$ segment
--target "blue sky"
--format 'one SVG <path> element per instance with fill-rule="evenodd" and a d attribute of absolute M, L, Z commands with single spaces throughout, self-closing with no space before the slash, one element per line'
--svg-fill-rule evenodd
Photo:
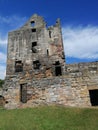
<path fill-rule="evenodd" d="M 66 56 L 66 62 L 69 63 L 86 62 L 93 61 L 97 61 L 98 59 L 98 0 L 0 0 L 0 78 L 5 78 L 6 62 L 7 42 L 7 38 L 8 32 L 17 29 L 23 25 L 34 13 L 36 13 L 44 17 L 46 22 L 49 26 L 54 24 L 57 18 L 61 19 L 62 30 L 64 47 L 65 52 Z"/>

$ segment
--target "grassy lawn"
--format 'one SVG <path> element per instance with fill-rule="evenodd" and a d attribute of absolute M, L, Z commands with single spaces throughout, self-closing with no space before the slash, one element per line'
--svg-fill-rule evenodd
<path fill-rule="evenodd" d="M 8 110 L 0 109 L 0 130 L 98 130 L 98 109 L 96 108 L 91 109 L 89 108 L 69 108 L 53 106 L 45 106 L 47 107 L 30 108 L 24 109 Z"/>

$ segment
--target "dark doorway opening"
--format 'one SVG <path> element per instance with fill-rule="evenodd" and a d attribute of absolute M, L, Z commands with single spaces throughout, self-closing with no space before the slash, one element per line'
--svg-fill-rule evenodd
<path fill-rule="evenodd" d="M 94 89 L 96 90 L 89 90 L 90 98 L 90 99 L 92 106 L 98 106 L 98 89 Z"/>
<path fill-rule="evenodd" d="M 56 61 L 55 64 L 55 75 L 58 76 L 62 75 L 62 71 L 61 66 L 59 61 Z"/>
<path fill-rule="evenodd" d="M 20 87 L 20 100 L 22 103 L 26 103 L 27 101 L 27 84 L 21 84 Z"/>

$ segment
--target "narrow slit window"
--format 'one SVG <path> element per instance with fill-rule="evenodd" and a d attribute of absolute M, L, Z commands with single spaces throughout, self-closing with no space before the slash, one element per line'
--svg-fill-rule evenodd
<path fill-rule="evenodd" d="M 47 56 L 49 56 L 49 50 L 47 48 Z"/>
<path fill-rule="evenodd" d="M 40 69 L 40 65 L 41 65 L 39 61 L 40 60 L 35 60 L 37 61 L 33 61 L 33 68 L 36 69 Z"/>
<path fill-rule="evenodd" d="M 49 36 L 51 39 L 51 31 L 49 29 Z"/>
<path fill-rule="evenodd" d="M 15 72 L 22 72 L 23 70 L 23 65 L 22 61 L 16 61 L 15 64 Z"/>

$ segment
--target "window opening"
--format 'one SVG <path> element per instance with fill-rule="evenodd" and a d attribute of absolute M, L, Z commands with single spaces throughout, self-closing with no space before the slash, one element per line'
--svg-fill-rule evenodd
<path fill-rule="evenodd" d="M 41 65 L 39 61 L 40 60 L 35 60 L 37 61 L 33 61 L 33 68 L 36 69 L 40 69 L 40 65 Z"/>
<path fill-rule="evenodd" d="M 1 95 L 0 94 L 0 99 L 4 99 L 5 98 Z"/>
<path fill-rule="evenodd" d="M 33 21 L 31 21 L 31 26 L 34 27 L 35 26 L 35 22 Z"/>
<path fill-rule="evenodd" d="M 51 39 L 51 31 L 49 29 L 49 36 Z"/>
<path fill-rule="evenodd" d="M 61 62 L 57 61 L 56 60 L 55 65 L 60 65 L 60 63 Z"/>
<path fill-rule="evenodd" d="M 36 29 L 34 28 L 33 27 L 32 32 L 36 32 Z"/>
<path fill-rule="evenodd" d="M 32 42 L 32 52 L 35 53 L 37 52 L 37 49 L 35 47 L 37 46 L 37 42 Z"/>
<path fill-rule="evenodd" d="M 22 103 L 26 103 L 27 101 L 27 84 L 21 84 L 20 87 L 20 100 Z"/>
<path fill-rule="evenodd" d="M 47 56 L 49 56 L 49 50 L 47 48 Z"/>
<path fill-rule="evenodd" d="M 55 75 L 58 76 L 62 75 L 62 71 L 61 66 L 59 61 L 56 61 L 55 64 Z"/>
<path fill-rule="evenodd" d="M 23 70 L 23 65 L 22 61 L 15 61 L 15 72 L 22 72 Z"/>
<path fill-rule="evenodd" d="M 63 51 L 62 54 L 62 59 L 65 59 L 65 55 Z"/>
<path fill-rule="evenodd" d="M 37 46 L 37 42 L 32 42 L 32 47 L 33 47 Z"/>

